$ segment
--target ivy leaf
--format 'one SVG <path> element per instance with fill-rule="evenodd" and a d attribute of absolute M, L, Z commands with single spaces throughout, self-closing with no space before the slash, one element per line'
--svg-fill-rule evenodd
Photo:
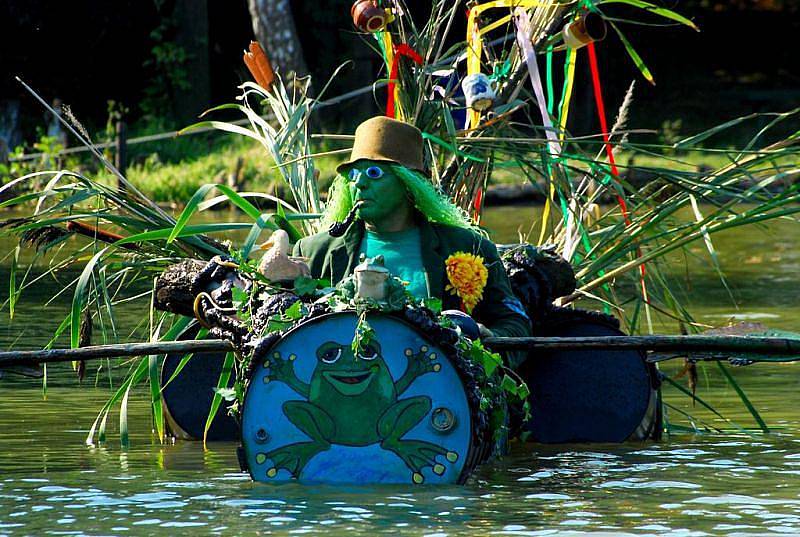
<path fill-rule="evenodd" d="M 530 406 L 526 398 L 530 395 L 530 390 L 528 386 L 525 382 L 523 382 L 517 385 L 517 395 L 521 400 L 525 400 L 524 406 L 528 406 L 528 412 Z"/>
<path fill-rule="evenodd" d="M 313 295 L 319 283 L 319 280 L 303 276 L 300 276 L 294 280 L 294 291 L 298 296 L 302 296 Z"/>
<path fill-rule="evenodd" d="M 232 289 L 232 299 L 233 305 L 237 310 L 241 311 L 243 305 L 246 304 L 249 298 L 249 294 L 243 290 L 239 288 L 234 286 Z"/>
<path fill-rule="evenodd" d="M 424 298 L 423 301 L 423 305 L 438 315 L 442 310 L 442 300 L 438 298 Z"/>
<path fill-rule="evenodd" d="M 305 308 L 302 302 L 298 300 L 283 312 L 283 317 L 292 321 L 302 318 L 306 313 Z"/>
<path fill-rule="evenodd" d="M 502 378 L 500 387 L 507 392 L 514 395 L 518 395 L 517 388 L 517 382 L 513 378 L 506 374 Z"/>
<path fill-rule="evenodd" d="M 351 344 L 351 348 L 354 354 L 358 353 L 375 338 L 375 331 L 367 321 L 366 318 L 366 311 L 359 316 L 359 320 L 357 326 L 356 326 L 353 340 Z"/>
<path fill-rule="evenodd" d="M 531 419 L 531 406 L 530 401 L 526 398 L 523 404 L 523 420 L 527 422 Z M 531 435 L 529 431 L 525 431 L 520 437 L 523 441 L 527 441 L 527 437 Z M 527 390 L 527 385 L 526 388 Z"/>
<path fill-rule="evenodd" d="M 496 370 L 502 363 L 502 357 L 498 354 L 492 352 L 485 348 L 479 340 L 473 340 L 471 345 L 467 350 L 468 357 L 474 362 L 482 365 L 487 376 L 488 377 L 492 376 Z"/>

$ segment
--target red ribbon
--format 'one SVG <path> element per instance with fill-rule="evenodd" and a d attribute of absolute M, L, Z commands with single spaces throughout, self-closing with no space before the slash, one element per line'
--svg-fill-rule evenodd
<path fill-rule="evenodd" d="M 402 56 L 408 57 L 417 64 L 421 65 L 423 61 L 422 57 L 417 53 L 408 45 L 403 43 L 393 45 L 393 49 L 394 55 L 391 67 L 388 86 L 388 92 L 386 108 L 386 117 L 395 118 L 395 106 L 394 97 L 396 84 L 398 76 L 399 58 Z"/>
<path fill-rule="evenodd" d="M 588 45 L 588 52 L 590 63 L 591 73 L 597 110 L 606 152 L 607 154 L 613 177 L 618 180 L 619 174 L 615 161 L 613 151 L 610 143 L 604 103 L 603 99 L 596 53 L 594 43 L 590 42 Z M 625 199 L 619 194 L 617 194 L 617 199 L 627 226 L 631 224 Z"/>
<path fill-rule="evenodd" d="M 605 148 L 607 154 L 613 177 L 619 181 L 619 172 L 615 162 L 612 148 L 610 143 L 604 103 L 603 99 L 596 53 L 594 43 L 590 42 L 588 45 L 588 53 L 593 85 L 595 100 Z M 621 210 L 626 226 L 630 226 L 631 222 L 625 198 L 617 192 L 617 200 Z M 640 267 L 640 281 L 643 299 L 647 304 L 649 302 L 645 279 L 646 272 L 644 263 Z M 640 250 L 637 245 L 637 255 L 640 255 Z"/>
<path fill-rule="evenodd" d="M 483 202 L 483 188 L 482 186 L 478 188 L 475 198 L 473 206 L 473 220 L 478 224 L 480 224 L 482 204 Z"/>

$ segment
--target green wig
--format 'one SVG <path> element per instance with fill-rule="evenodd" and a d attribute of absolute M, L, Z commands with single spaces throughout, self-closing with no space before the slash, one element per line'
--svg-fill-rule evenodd
<path fill-rule="evenodd" d="M 466 228 L 479 232 L 479 229 L 465 212 L 454 204 L 419 172 L 397 164 L 389 164 L 392 171 L 401 179 L 416 209 L 430 222 Z M 328 199 L 322 219 L 323 226 L 326 227 L 344 220 L 353 207 L 353 198 L 349 179 L 343 175 L 338 175 L 334 180 L 329 190 Z"/>

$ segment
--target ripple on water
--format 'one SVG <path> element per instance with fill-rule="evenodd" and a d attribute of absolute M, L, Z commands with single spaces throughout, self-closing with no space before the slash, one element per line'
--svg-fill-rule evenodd
<path fill-rule="evenodd" d="M 676 481 L 648 481 L 638 478 L 630 478 L 632 479 L 617 481 L 610 481 L 600 484 L 598 488 L 621 488 L 644 489 L 657 489 L 661 490 L 670 489 L 698 489 L 703 487 L 699 484 Z"/>

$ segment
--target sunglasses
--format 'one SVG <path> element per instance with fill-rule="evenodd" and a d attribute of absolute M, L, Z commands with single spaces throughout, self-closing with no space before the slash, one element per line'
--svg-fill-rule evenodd
<path fill-rule="evenodd" d="M 385 174 L 382 168 L 378 166 L 371 166 L 362 171 L 357 168 L 353 168 L 349 171 L 348 176 L 351 181 L 356 181 L 362 174 L 366 175 L 369 179 L 377 179 L 381 178 Z"/>

